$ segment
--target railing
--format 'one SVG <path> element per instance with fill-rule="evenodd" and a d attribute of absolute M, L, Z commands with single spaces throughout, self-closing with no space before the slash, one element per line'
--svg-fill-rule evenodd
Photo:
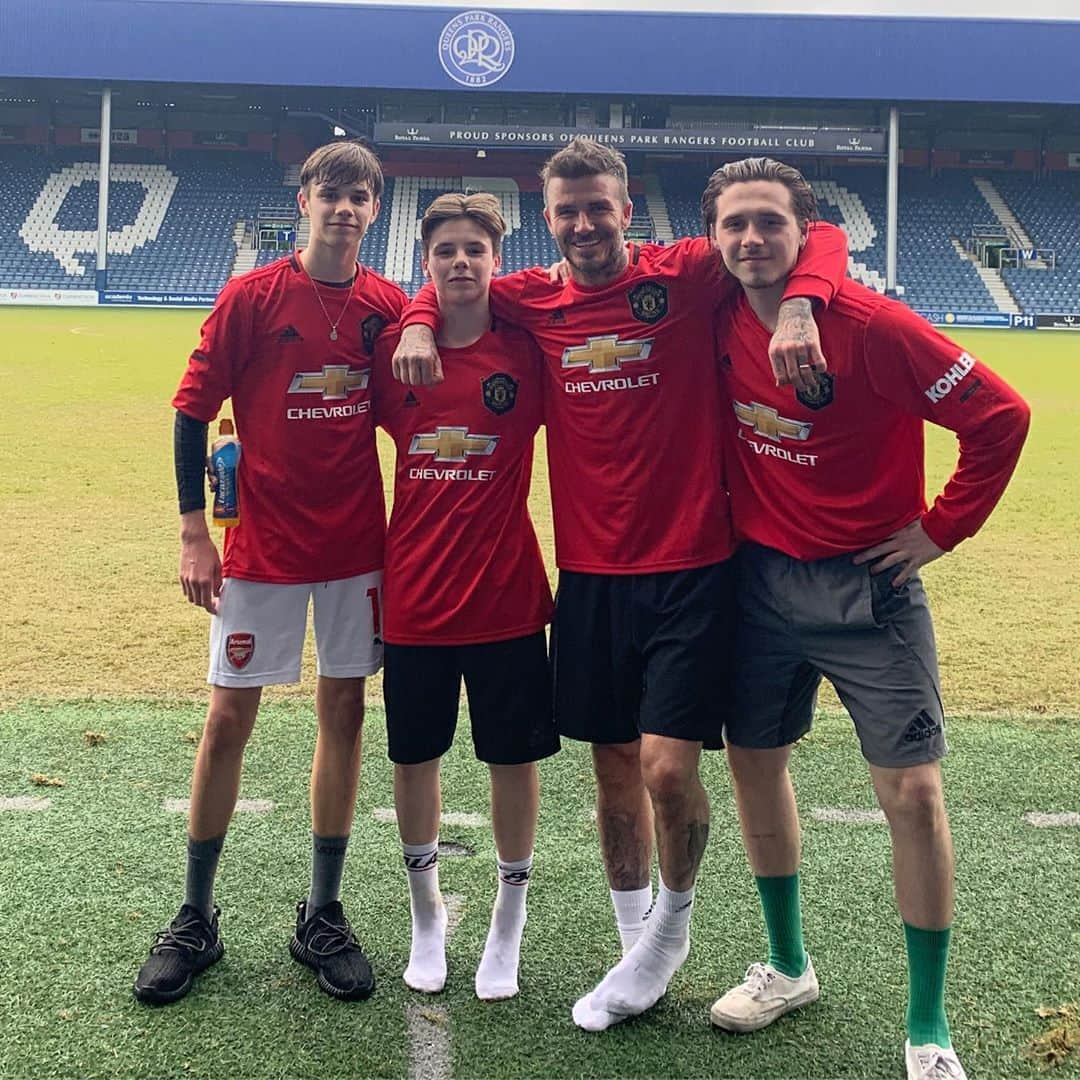
<path fill-rule="evenodd" d="M 283 205 L 281 206 L 263 206 L 258 209 L 255 225 L 256 247 L 261 250 L 267 249 L 277 251 L 291 251 L 295 243 L 297 216 L 297 209 L 295 205 Z"/>
<path fill-rule="evenodd" d="M 648 214 L 635 213 L 625 233 L 627 239 L 640 242 L 650 242 L 654 239 L 656 234 L 652 217 Z"/>
<path fill-rule="evenodd" d="M 992 224 L 976 224 L 972 226 L 970 235 L 964 243 L 965 249 L 981 266 L 996 269 L 1001 268 L 1000 254 L 1004 249 L 1019 248 L 1019 241 L 1012 229 L 1000 223 Z"/>

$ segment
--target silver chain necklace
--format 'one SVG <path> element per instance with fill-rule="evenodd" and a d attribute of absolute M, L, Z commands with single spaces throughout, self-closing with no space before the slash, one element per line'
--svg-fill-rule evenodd
<path fill-rule="evenodd" d="M 336 321 L 331 319 L 325 304 L 315 281 L 301 262 L 305 275 L 311 284 L 324 315 L 330 328 L 329 339 L 336 342 L 338 338 L 337 328 L 343 319 L 352 297 L 358 267 L 354 272 L 354 276 L 349 284 L 348 293 L 346 300 Z"/>

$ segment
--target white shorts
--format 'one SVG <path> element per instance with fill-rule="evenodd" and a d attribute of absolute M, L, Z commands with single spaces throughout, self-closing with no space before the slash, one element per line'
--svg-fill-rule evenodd
<path fill-rule="evenodd" d="M 345 579 L 311 584 L 274 584 L 227 578 L 223 581 L 218 613 L 211 621 L 208 683 L 225 687 L 255 687 L 299 681 L 309 599 L 313 602 L 318 674 L 333 678 L 352 678 L 369 676 L 381 668 L 383 648 L 381 636 L 382 570 Z"/>

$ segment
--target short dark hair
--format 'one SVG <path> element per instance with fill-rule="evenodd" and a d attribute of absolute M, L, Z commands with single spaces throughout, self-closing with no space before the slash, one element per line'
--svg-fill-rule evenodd
<path fill-rule="evenodd" d="M 762 157 L 752 157 L 729 163 L 716 170 L 710 177 L 702 197 L 701 206 L 702 217 L 706 235 L 711 235 L 716 222 L 716 200 L 723 191 L 738 183 L 758 181 L 772 181 L 781 183 L 789 189 L 793 212 L 801 225 L 816 219 L 818 215 L 816 198 L 809 184 L 799 171 L 788 165 L 770 158 Z"/>
<path fill-rule="evenodd" d="M 345 140 L 324 145 L 312 152 L 301 167 L 300 185 L 306 192 L 312 184 L 323 183 L 335 187 L 343 187 L 366 183 L 375 199 L 380 198 L 384 188 L 383 174 L 378 158 L 370 148 L 355 140 Z"/>
<path fill-rule="evenodd" d="M 471 194 L 459 193 L 448 193 L 438 196 L 427 209 L 421 221 L 421 233 L 422 249 L 426 258 L 428 253 L 432 234 L 442 224 L 449 221 L 465 218 L 477 225 L 490 237 L 494 254 L 500 254 L 502 239 L 506 232 L 506 223 L 501 213 L 499 200 L 493 195 L 486 192 L 476 192 Z"/>
<path fill-rule="evenodd" d="M 610 175 L 618 181 L 624 203 L 629 201 L 627 169 L 623 155 L 616 149 L 585 137 L 576 137 L 565 147 L 550 157 L 539 172 L 543 185 L 545 205 L 548 181 L 553 178 L 566 179 L 578 179 L 591 176 Z"/>

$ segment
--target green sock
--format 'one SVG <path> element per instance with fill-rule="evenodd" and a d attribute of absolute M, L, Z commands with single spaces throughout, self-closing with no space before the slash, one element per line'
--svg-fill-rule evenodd
<path fill-rule="evenodd" d="M 785 975 L 795 978 L 804 972 L 809 961 L 803 943 L 799 890 L 799 874 L 788 876 L 755 878 L 762 905 L 769 941 L 769 964 Z"/>
<path fill-rule="evenodd" d="M 944 1008 L 944 988 L 951 929 L 929 930 L 916 928 L 904 922 L 909 970 L 909 1000 L 906 1020 L 909 1039 L 912 1045 L 933 1043 L 944 1048 L 951 1047 L 950 1031 Z"/>

